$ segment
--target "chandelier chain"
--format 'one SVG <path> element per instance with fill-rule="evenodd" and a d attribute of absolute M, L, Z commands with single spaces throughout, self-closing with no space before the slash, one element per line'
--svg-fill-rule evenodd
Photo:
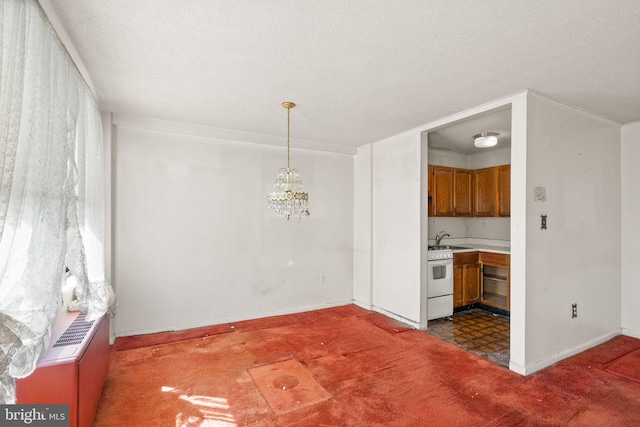
<path fill-rule="evenodd" d="M 287 168 L 290 169 L 290 114 L 291 108 L 289 105 L 287 108 L 288 115 L 287 124 Z"/>

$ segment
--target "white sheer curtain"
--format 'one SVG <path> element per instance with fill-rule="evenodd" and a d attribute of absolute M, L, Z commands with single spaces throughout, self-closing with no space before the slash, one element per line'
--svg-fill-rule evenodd
<path fill-rule="evenodd" d="M 97 318 L 114 307 L 113 291 L 104 278 L 103 240 L 104 236 L 102 130 L 99 111 L 85 83 L 64 49 L 35 0 L 3 0 L 0 9 L 1 32 L 0 69 L 0 167 L 0 331 L 0 402 L 10 403 L 14 402 L 14 379 L 29 375 L 48 346 L 51 328 L 62 302 L 61 286 L 66 265 L 78 281 L 76 306 L 92 318 Z"/>

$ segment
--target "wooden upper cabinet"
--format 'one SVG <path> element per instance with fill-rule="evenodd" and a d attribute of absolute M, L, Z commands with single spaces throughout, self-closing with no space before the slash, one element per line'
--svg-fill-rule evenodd
<path fill-rule="evenodd" d="M 433 165 L 428 165 L 428 204 L 429 216 L 456 217 L 468 217 L 472 216 L 479 217 L 510 217 L 510 165 L 506 165 L 475 170 L 471 170 Z"/>
<path fill-rule="evenodd" d="M 495 216 L 496 210 L 496 181 L 495 172 L 496 168 L 486 168 L 473 171 L 473 182 L 474 198 L 473 215 L 480 217 L 488 217 Z"/>
<path fill-rule="evenodd" d="M 472 173 L 470 170 L 460 169 L 454 169 L 454 216 L 472 216 Z"/>
<path fill-rule="evenodd" d="M 454 169 L 450 167 L 434 166 L 433 171 L 434 185 L 433 190 L 432 203 L 433 203 L 431 215 L 434 216 L 453 216 L 454 210 Z"/>
<path fill-rule="evenodd" d="M 497 181 L 497 215 L 501 217 L 510 217 L 510 165 L 496 167 Z"/>
<path fill-rule="evenodd" d="M 434 192 L 433 190 L 434 184 L 433 172 L 434 166 L 430 165 L 428 167 L 428 197 L 432 197 Z"/>
<path fill-rule="evenodd" d="M 434 176 L 433 172 L 434 166 L 430 165 L 428 167 L 428 215 L 429 217 L 433 216 L 433 206 L 434 192 L 435 194 L 434 187 Z"/>

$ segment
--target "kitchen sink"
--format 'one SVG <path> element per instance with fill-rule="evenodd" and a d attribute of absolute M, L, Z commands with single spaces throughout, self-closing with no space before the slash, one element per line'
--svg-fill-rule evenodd
<path fill-rule="evenodd" d="M 462 250 L 473 249 L 469 247 L 458 246 L 448 245 L 441 245 L 439 246 L 428 246 L 428 250 L 449 250 L 447 249 L 454 250 Z"/>

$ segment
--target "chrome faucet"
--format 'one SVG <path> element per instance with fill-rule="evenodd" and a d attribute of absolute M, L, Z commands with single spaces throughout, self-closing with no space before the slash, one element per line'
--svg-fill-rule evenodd
<path fill-rule="evenodd" d="M 450 237 L 450 235 L 449 234 L 444 232 L 445 231 L 442 231 L 436 235 L 435 242 L 435 246 L 440 246 L 440 243 L 442 239 L 446 236 Z"/>

